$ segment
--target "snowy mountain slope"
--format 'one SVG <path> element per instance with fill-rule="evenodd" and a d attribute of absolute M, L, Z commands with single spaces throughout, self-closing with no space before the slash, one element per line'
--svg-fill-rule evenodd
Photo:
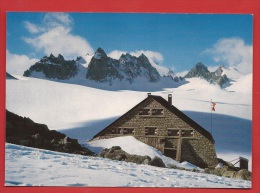
<path fill-rule="evenodd" d="M 222 75 L 226 74 L 228 78 L 232 80 L 237 79 L 243 76 L 244 75 L 240 72 L 234 67 L 230 67 L 220 66 L 219 69 L 221 69 L 222 73 L 220 74 Z"/>
<path fill-rule="evenodd" d="M 211 175 L 165 168 L 161 168 L 150 166 L 109 160 L 101 158 L 76 155 L 55 152 L 31 148 L 10 144 L 6 144 L 6 152 L 5 163 L 6 167 L 5 174 L 5 186 L 76 186 L 99 187 L 190 187 L 197 188 L 201 187 L 206 188 L 251 188 L 251 182 L 247 181 L 227 178 Z"/>
<path fill-rule="evenodd" d="M 60 130 L 67 135 L 73 138 L 77 138 L 81 144 L 92 138 L 97 133 L 133 107 L 147 97 L 147 92 L 141 91 L 140 92 L 127 90 L 115 91 L 102 90 L 84 86 L 56 82 L 32 78 L 26 78 L 22 77 L 22 80 L 7 80 L 6 89 L 6 108 L 10 111 L 19 115 L 29 117 L 36 122 L 47 124 L 50 129 Z M 173 104 L 209 131 L 212 130 L 218 157 L 231 161 L 239 156 L 244 156 L 251 160 L 252 106 L 252 92 L 249 88 L 252 83 L 252 75 L 242 77 L 233 83 L 230 90 L 224 90 L 219 88 L 219 86 L 210 84 L 206 81 L 198 78 L 189 79 L 190 82 L 177 88 L 166 88 L 162 91 L 152 92 L 152 94 L 161 96 L 167 99 L 168 92 L 173 94 Z M 210 99 L 217 103 L 216 108 L 216 112 L 212 112 L 212 124 L 213 128 L 211 129 L 210 113 L 211 107 Z M 239 86 L 244 81 L 245 88 Z"/>
<path fill-rule="evenodd" d="M 252 74 L 250 74 L 246 75 L 240 76 L 232 82 L 231 86 L 227 87 L 226 90 L 230 92 L 236 92 L 248 94 L 246 93 L 252 93 L 252 78 L 253 80 Z"/>
<path fill-rule="evenodd" d="M 81 56 L 84 60 L 85 61 L 81 63 L 83 66 L 87 68 L 91 60 L 94 55 L 95 54 L 87 54 L 83 56 Z"/>

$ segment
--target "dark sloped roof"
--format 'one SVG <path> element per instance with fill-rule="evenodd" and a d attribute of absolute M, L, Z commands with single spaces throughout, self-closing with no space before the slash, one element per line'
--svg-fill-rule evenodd
<path fill-rule="evenodd" d="M 189 117 L 181 111 L 174 106 L 169 104 L 165 99 L 160 96 L 152 95 L 148 95 L 148 97 L 139 103 L 123 115 L 109 125 L 101 131 L 94 136 L 93 138 L 96 138 L 112 125 L 121 119 L 125 117 L 128 113 L 136 108 L 140 105 L 145 102 L 151 98 L 158 102 L 159 103 L 167 109 L 185 122 L 197 131 L 203 135 L 207 138 L 212 142 L 215 143 L 215 142 L 211 134 L 205 129 Z"/>
<path fill-rule="evenodd" d="M 215 142 L 211 134 L 205 129 L 189 117 L 181 111 L 174 106 L 173 105 L 169 105 L 168 101 L 167 101 L 163 98 L 161 96 L 157 96 L 152 95 L 148 96 L 151 97 L 155 100 L 161 104 L 170 111 L 176 115 L 181 119 L 192 127 L 200 133 L 206 137 L 211 141 L 214 143 L 216 143 Z"/>

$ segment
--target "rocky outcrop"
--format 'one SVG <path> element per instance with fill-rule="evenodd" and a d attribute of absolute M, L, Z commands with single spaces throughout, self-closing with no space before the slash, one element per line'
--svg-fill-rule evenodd
<path fill-rule="evenodd" d="M 165 165 L 161 159 L 162 158 L 156 157 L 152 159 L 148 156 L 133 155 L 129 154 L 122 150 L 120 146 L 114 146 L 109 149 L 105 149 L 98 155 L 101 157 L 110 159 L 115 160 L 128 162 L 132 162 L 132 163 L 148 165 L 159 167 L 165 167 Z"/>
<path fill-rule="evenodd" d="M 104 50 L 102 48 L 98 48 L 95 53 L 90 62 L 88 67 L 88 71 L 86 77 L 87 79 L 92 80 L 96 82 L 109 82 L 111 86 L 115 80 L 121 80 L 119 81 L 125 80 L 131 84 L 135 81 L 136 78 L 143 78 L 151 82 L 158 82 L 161 77 L 158 72 L 151 64 L 146 56 L 142 54 L 138 57 L 133 56 L 129 54 L 122 54 L 118 60 L 108 57 Z"/>
<path fill-rule="evenodd" d="M 221 159 L 218 159 L 219 163 L 219 167 L 213 168 L 207 168 L 205 169 L 205 173 L 207 173 L 219 176 L 230 178 L 235 178 L 245 180 L 251 180 L 251 172 L 247 170 L 236 167 L 232 164 Z"/>
<path fill-rule="evenodd" d="M 223 70 L 222 69 L 220 66 L 215 72 L 210 72 L 206 66 L 203 63 L 199 62 L 183 77 L 186 78 L 192 78 L 196 77 L 204 79 L 213 84 L 217 84 L 221 86 L 221 87 L 228 83 L 229 83 L 229 81 L 228 77 L 224 74 L 222 75 Z"/>
<path fill-rule="evenodd" d="M 49 57 L 45 56 L 33 65 L 27 70 L 24 72 L 23 76 L 29 77 L 32 76 L 39 76 L 39 75 L 33 75 L 33 73 L 40 73 L 40 77 L 41 76 L 46 76 L 44 77 L 49 78 L 61 80 L 69 79 L 77 75 L 77 74 L 79 70 L 77 64 L 76 66 L 76 61 L 72 60 L 65 60 L 63 56 L 60 53 L 56 58 L 52 53 Z"/>
<path fill-rule="evenodd" d="M 149 165 L 155 166 L 158 167 L 165 167 L 165 165 L 161 158 L 160 158 L 156 156 L 151 160 L 151 161 Z"/>
<path fill-rule="evenodd" d="M 6 72 L 6 77 L 7 81 L 9 79 L 17 80 L 18 79 Z"/>
<path fill-rule="evenodd" d="M 224 166 L 220 168 L 216 168 L 212 169 L 208 168 L 205 169 L 205 173 L 207 173 L 219 176 L 230 178 L 234 178 L 246 180 L 251 180 L 251 172 L 247 170 L 243 169 L 235 171 L 236 170 L 233 170 L 227 166 Z"/>
<path fill-rule="evenodd" d="M 31 120 L 31 119 L 24 117 L 19 116 L 13 113 L 6 110 L 6 142 L 21 145 L 43 149 L 51 150 L 61 152 L 77 154 L 86 155 L 95 155 L 90 150 L 82 146 L 78 143 L 77 139 L 73 139 L 68 137 L 64 134 L 53 130 L 48 129 L 47 125 L 36 123 Z"/>

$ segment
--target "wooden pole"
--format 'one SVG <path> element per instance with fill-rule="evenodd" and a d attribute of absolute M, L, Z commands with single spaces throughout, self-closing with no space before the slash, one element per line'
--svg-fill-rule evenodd
<path fill-rule="evenodd" d="M 212 133 L 212 100 L 211 98 L 211 102 L 210 104 L 211 106 L 210 105 L 211 113 L 211 135 Z"/>

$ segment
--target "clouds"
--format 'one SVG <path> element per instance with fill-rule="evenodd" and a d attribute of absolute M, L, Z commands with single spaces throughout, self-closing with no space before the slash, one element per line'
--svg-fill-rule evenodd
<path fill-rule="evenodd" d="M 44 28 L 40 26 L 36 26 L 38 25 L 32 23 L 28 21 L 26 21 L 24 22 L 24 26 L 28 31 L 28 32 L 32 34 L 36 34 L 44 31 Z"/>
<path fill-rule="evenodd" d="M 231 67 L 236 67 L 240 72 L 245 74 L 252 73 L 252 59 L 253 49 L 252 45 L 247 45 L 242 38 L 224 38 L 219 40 L 210 48 L 205 50 L 204 53 L 210 54 L 213 58 L 214 61 L 218 63 L 223 63 Z"/>
<path fill-rule="evenodd" d="M 47 55 L 52 53 L 55 55 L 61 54 L 67 59 L 74 59 L 78 56 L 83 56 L 89 53 L 94 53 L 93 49 L 89 43 L 85 38 L 72 34 L 72 30 L 73 20 L 68 14 L 64 13 L 47 13 L 44 17 L 41 25 L 37 25 L 29 22 L 29 21 L 24 22 L 24 26 L 33 37 L 25 37 L 23 38 L 25 42 L 34 48 L 38 51 L 43 51 Z"/>
<path fill-rule="evenodd" d="M 38 59 L 34 58 L 29 58 L 29 57 L 25 55 L 19 55 L 10 53 L 7 49 L 6 54 L 6 71 L 11 74 L 17 75 L 21 75 L 22 76 L 25 70 L 29 68 L 32 65 L 38 61 Z"/>
<path fill-rule="evenodd" d="M 69 14 L 65 13 L 49 13 L 45 14 L 45 16 L 43 20 L 44 25 L 49 29 L 55 28 L 55 27 L 59 26 L 63 26 L 67 28 L 69 28 L 71 27 L 73 23 L 73 19 L 72 18 Z"/>

